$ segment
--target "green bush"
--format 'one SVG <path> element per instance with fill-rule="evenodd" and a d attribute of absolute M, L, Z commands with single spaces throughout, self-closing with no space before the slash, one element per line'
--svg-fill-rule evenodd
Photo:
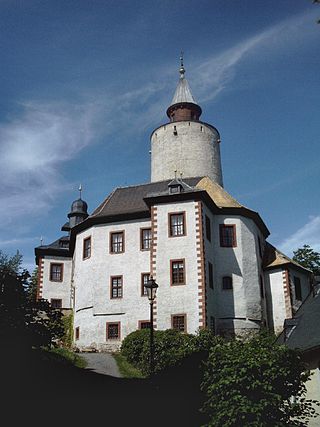
<path fill-rule="evenodd" d="M 285 347 L 275 344 L 274 337 L 270 337 L 265 334 L 261 334 L 245 341 L 237 340 L 226 341 L 221 338 L 216 338 L 216 345 L 212 346 L 205 366 L 204 377 L 201 387 L 206 396 L 202 411 L 208 415 L 210 420 L 206 426 L 215 427 L 237 427 L 241 426 L 250 427 L 274 427 L 297 426 L 301 427 L 306 425 L 306 419 L 314 413 L 310 402 L 304 398 L 306 389 L 304 383 L 310 375 L 304 371 L 304 365 L 298 353 Z M 296 403 L 291 402 L 293 395 L 297 398 Z"/>
<path fill-rule="evenodd" d="M 166 368 L 177 364 L 188 355 L 195 351 L 194 340 L 194 336 L 186 334 L 183 334 L 175 330 L 168 329 L 164 331 L 154 331 L 154 368 L 155 372 L 160 372 Z M 150 329 L 145 329 L 136 331 L 128 335 L 123 341 L 121 348 L 121 353 L 131 364 L 139 369 L 145 374 L 149 374 L 150 348 Z"/>

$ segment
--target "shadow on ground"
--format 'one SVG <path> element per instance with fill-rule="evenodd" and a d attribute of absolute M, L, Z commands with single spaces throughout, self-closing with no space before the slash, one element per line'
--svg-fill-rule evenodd
<path fill-rule="evenodd" d="M 77 368 L 66 363 L 44 356 L 42 352 L 27 350 L 17 347 L 13 349 L 12 345 L 3 349 L 1 353 L 1 397 L 2 417 L 7 410 L 11 420 L 10 425 L 15 425 L 15 421 L 32 426 L 57 424 L 88 425 L 96 424 L 108 426 L 132 426 L 199 427 L 207 421 L 199 411 L 203 399 L 199 391 L 200 376 L 198 367 L 201 359 L 200 355 L 184 362 L 183 366 L 169 370 L 153 379 L 132 379 L 116 378 Z"/>

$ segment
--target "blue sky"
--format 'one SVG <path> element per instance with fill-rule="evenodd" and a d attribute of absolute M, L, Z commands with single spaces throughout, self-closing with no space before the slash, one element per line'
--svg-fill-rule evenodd
<path fill-rule="evenodd" d="M 160 1 L 112 0 L 0 0 L 0 38 L 1 54 L 0 103 L 0 216 L 0 249 L 12 255 L 18 249 L 22 252 L 26 266 L 32 270 L 34 259 L 33 247 L 39 245 L 41 235 L 46 245 L 59 237 L 72 201 L 78 197 L 77 187 L 81 181 L 83 188 L 83 198 L 87 201 L 90 213 L 114 187 L 148 182 L 150 178 L 149 137 L 153 129 L 166 121 L 165 113 L 177 85 L 180 49 L 185 52 L 186 75 L 195 98 L 203 110 L 202 120 L 213 124 L 220 131 L 224 182 L 226 190 L 243 204 L 259 212 L 271 232 L 270 241 L 288 254 L 305 243 L 320 251 L 320 203 L 319 199 L 320 165 L 319 111 L 320 67 L 319 43 L 320 25 L 315 24 L 320 15 L 320 7 L 309 0 L 164 0 Z"/>

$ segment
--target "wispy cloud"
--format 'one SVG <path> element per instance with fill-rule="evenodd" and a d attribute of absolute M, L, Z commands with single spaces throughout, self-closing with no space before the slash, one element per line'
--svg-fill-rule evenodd
<path fill-rule="evenodd" d="M 310 217 L 309 221 L 305 225 L 299 229 L 291 236 L 287 238 L 282 242 L 277 245 L 281 251 L 289 255 L 292 255 L 292 252 L 306 244 L 312 247 L 315 251 L 320 251 L 320 216 L 313 216 L 315 217 Z"/>

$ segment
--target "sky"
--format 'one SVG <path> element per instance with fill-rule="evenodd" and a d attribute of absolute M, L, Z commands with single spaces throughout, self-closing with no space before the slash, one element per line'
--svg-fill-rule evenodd
<path fill-rule="evenodd" d="M 320 16 L 320 6 L 308 0 L 63 0 L 0 0 L 0 218 L 0 250 L 12 256 L 18 249 L 23 255 L 24 264 L 31 272 L 34 267 L 34 247 L 41 243 L 48 244 L 65 234 L 59 230 L 66 221 L 72 201 L 78 198 L 78 185 L 82 183 L 82 195 L 91 213 L 115 187 L 145 183 L 150 180 L 150 133 L 167 120 L 165 112 L 171 101 L 178 81 L 179 57 L 182 49 L 187 78 L 194 97 L 203 110 L 202 120 L 215 126 L 220 132 L 224 188 L 242 204 L 259 213 L 270 231 L 269 241 L 290 256 L 294 250 L 306 244 L 320 252 L 320 131 L 319 103 L 320 85 L 320 25 L 316 23 Z"/>

